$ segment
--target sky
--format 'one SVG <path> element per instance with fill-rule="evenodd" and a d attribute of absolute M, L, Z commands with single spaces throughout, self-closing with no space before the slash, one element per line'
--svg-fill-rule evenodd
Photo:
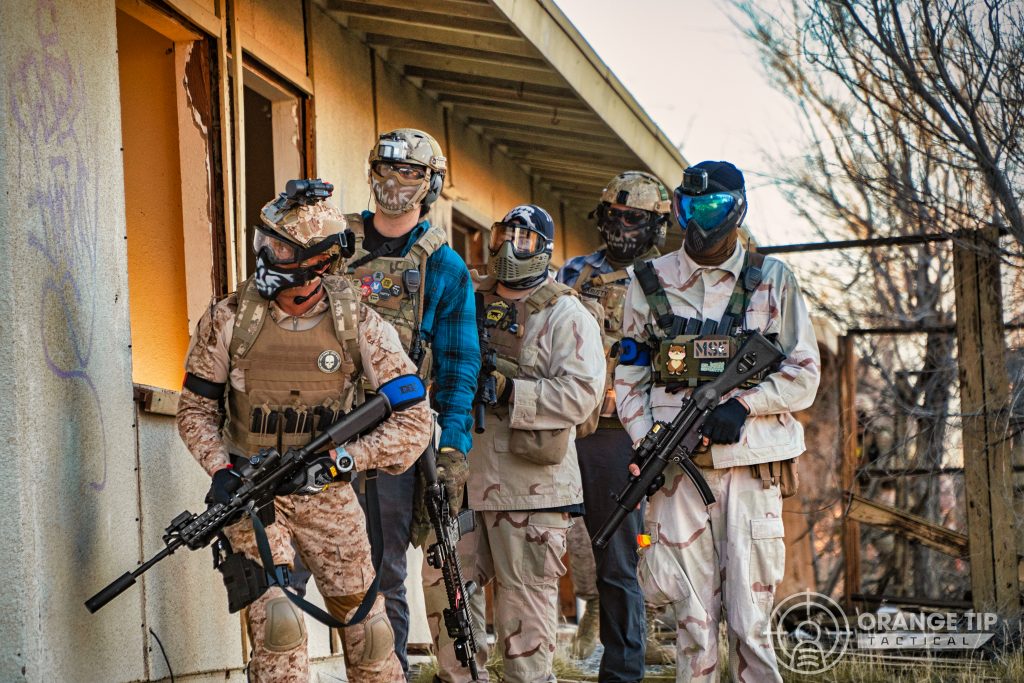
<path fill-rule="evenodd" d="M 770 180 L 772 169 L 801 154 L 802 134 L 794 104 L 772 87 L 756 54 L 756 48 L 730 20 L 728 3 L 716 0 L 554 0 L 559 7 L 691 164 L 707 159 L 726 159 L 744 171 L 750 208 L 745 222 L 762 245 L 817 241 L 810 227 L 791 211 L 787 202 Z M 674 187 L 682 178 L 665 179 Z"/>

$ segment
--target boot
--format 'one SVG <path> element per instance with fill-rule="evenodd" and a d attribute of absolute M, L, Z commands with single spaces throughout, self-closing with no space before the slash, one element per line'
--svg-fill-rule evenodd
<path fill-rule="evenodd" d="M 658 630 L 657 626 L 660 610 L 647 605 L 645 609 L 646 619 L 646 638 L 645 665 L 666 665 L 675 663 L 675 649 L 660 642 L 658 638 Z"/>
<path fill-rule="evenodd" d="M 587 659 L 595 651 L 599 636 L 599 598 L 590 598 L 585 601 L 585 608 L 582 616 L 578 622 L 577 630 L 573 638 L 571 649 L 573 657 L 580 660 Z"/>

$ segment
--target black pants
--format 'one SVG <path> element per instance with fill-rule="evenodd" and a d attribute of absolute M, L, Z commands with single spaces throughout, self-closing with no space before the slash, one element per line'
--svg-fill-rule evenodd
<path fill-rule="evenodd" d="M 644 677 L 645 629 L 645 612 L 644 599 L 637 578 L 637 534 L 642 532 L 643 514 L 638 510 L 628 515 L 603 550 L 595 549 L 597 587 L 600 601 L 600 638 L 604 648 L 599 674 L 599 681 L 610 683 L 640 682 Z M 584 517 L 588 531 L 594 535 L 616 507 L 611 495 L 620 491 L 628 480 L 628 466 L 631 456 L 631 441 L 625 429 L 598 429 L 595 433 L 576 442 L 586 511 Z"/>

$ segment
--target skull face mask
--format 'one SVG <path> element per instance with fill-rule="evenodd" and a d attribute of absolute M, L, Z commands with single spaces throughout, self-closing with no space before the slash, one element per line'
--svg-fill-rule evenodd
<path fill-rule="evenodd" d="M 387 215 L 395 216 L 407 213 L 416 208 L 427 193 L 429 188 L 429 176 L 424 173 L 421 178 L 408 178 L 387 164 L 374 164 L 370 173 L 372 191 L 378 210 Z"/>

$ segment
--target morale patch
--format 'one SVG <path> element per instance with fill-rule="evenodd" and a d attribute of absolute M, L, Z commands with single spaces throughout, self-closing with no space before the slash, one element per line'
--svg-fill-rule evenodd
<path fill-rule="evenodd" d="M 507 315 L 511 307 L 506 301 L 494 301 L 486 308 L 486 318 L 488 321 L 497 323 L 503 320 Z"/>
<path fill-rule="evenodd" d="M 700 373 L 715 373 L 720 374 L 724 372 L 726 363 L 723 361 L 700 362 Z"/>
<path fill-rule="evenodd" d="M 370 275 L 366 275 L 361 278 L 362 285 L 366 286 L 370 286 L 371 285 L 373 281 L 373 277 Z"/>
<path fill-rule="evenodd" d="M 325 373 L 335 373 L 341 366 L 341 357 L 336 351 L 328 349 L 322 352 L 319 356 L 317 362 L 318 369 Z"/>
<path fill-rule="evenodd" d="M 378 271 L 374 273 L 373 272 L 372 278 L 375 282 L 379 282 L 384 279 L 384 275 L 382 271 Z"/>
<path fill-rule="evenodd" d="M 381 283 L 378 281 L 374 281 L 371 286 L 371 290 L 375 293 L 379 293 L 381 289 Z"/>
<path fill-rule="evenodd" d="M 702 359 L 710 359 L 729 358 L 729 341 L 726 339 L 717 339 L 703 340 L 697 339 L 693 341 L 694 347 L 693 354 L 695 358 Z"/>
<path fill-rule="evenodd" d="M 372 288 L 368 285 L 362 285 L 360 289 L 362 297 L 366 297 L 372 294 Z"/>
<path fill-rule="evenodd" d="M 397 284 L 393 284 L 390 289 L 392 296 L 401 296 L 402 292 L 401 286 Z"/>
<path fill-rule="evenodd" d="M 383 288 L 388 289 L 392 287 L 394 283 L 390 277 L 384 277 L 381 282 Z"/>
<path fill-rule="evenodd" d="M 371 293 L 368 297 L 368 302 L 371 303 L 377 303 L 380 299 L 380 295 L 376 293 Z"/>

